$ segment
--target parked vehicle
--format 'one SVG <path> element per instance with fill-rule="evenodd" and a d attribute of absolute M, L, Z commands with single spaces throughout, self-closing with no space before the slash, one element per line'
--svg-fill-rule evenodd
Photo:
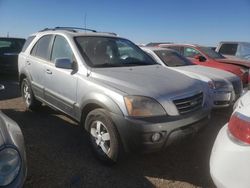
<path fill-rule="evenodd" d="M 249 171 L 250 161 L 250 90 L 244 96 L 240 98 L 235 110 L 232 115 L 229 122 L 222 128 L 218 134 L 214 144 L 210 158 L 210 173 L 215 184 L 219 188 L 232 188 L 236 187 L 241 188 L 245 188 L 250 187 Z"/>
<path fill-rule="evenodd" d="M 182 55 L 183 55 L 188 58 L 194 63 L 200 65 L 216 68 L 231 72 L 232 73 L 240 77 L 242 81 L 243 85 L 243 87 L 247 87 L 250 82 L 249 72 L 248 68 L 245 68 L 241 66 L 230 64 L 229 64 L 231 60 L 227 59 L 225 59 L 225 57 L 218 53 L 207 47 L 197 45 L 185 44 L 162 44 L 164 45 L 160 45 L 160 47 L 169 48 L 173 49 L 177 51 Z"/>
<path fill-rule="evenodd" d="M 242 84 L 240 78 L 233 74 L 229 72 L 220 70 L 214 68 L 197 65 L 193 63 L 189 60 L 175 51 L 170 49 L 155 47 L 140 47 L 152 57 L 160 64 L 164 66 L 180 72 L 186 74 L 186 75 L 203 81 L 208 83 L 212 90 L 214 94 L 213 99 L 213 104 L 214 108 L 227 107 L 232 105 L 238 97 L 239 98 L 242 93 Z"/>
<path fill-rule="evenodd" d="M 30 36 L 29 45 L 19 56 L 19 69 L 21 92 L 27 107 L 32 110 L 42 102 L 65 113 L 80 122 L 89 134 L 90 142 L 94 152 L 100 160 L 109 163 L 113 163 L 117 161 L 122 150 L 129 151 L 152 151 L 164 149 L 169 144 L 188 135 L 194 135 L 202 126 L 206 125 L 210 112 L 209 100 L 207 96 L 207 85 L 177 72 L 163 68 L 137 46 L 128 40 L 109 33 L 103 33 L 90 30 L 83 32 L 76 28 L 54 28 L 41 31 Z"/>
<path fill-rule="evenodd" d="M 231 58 L 233 58 L 239 60 L 247 60 L 250 65 L 250 42 L 231 42 L 227 41 L 229 42 L 220 42 L 216 49 L 216 51 L 220 53 L 226 57 Z"/>
<path fill-rule="evenodd" d="M 22 187 L 26 177 L 27 171 L 26 156 L 23 136 L 21 131 L 19 127 L 16 122 L 13 121 L 0 111 L 0 187 L 7 188 L 11 188 Z M 0 90 L 4 89 L 4 86 L 0 85 Z"/>
<path fill-rule="evenodd" d="M 24 42 L 25 44 L 25 39 L 19 38 L 5 38 L 1 37 L 0 40 L 0 73 L 12 74 L 16 74 L 18 73 L 18 69 L 17 65 L 18 55 L 22 49 Z"/>

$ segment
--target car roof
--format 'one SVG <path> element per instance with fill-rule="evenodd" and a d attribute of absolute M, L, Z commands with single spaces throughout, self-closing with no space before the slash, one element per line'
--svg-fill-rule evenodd
<path fill-rule="evenodd" d="M 158 45 L 161 47 L 162 46 L 186 46 L 199 47 L 204 47 L 198 44 L 194 44 L 182 43 L 173 43 L 171 44 L 162 44 Z"/>
<path fill-rule="evenodd" d="M 225 44 L 231 43 L 236 44 L 250 44 L 250 42 L 236 41 L 221 41 L 220 44 L 226 43 Z"/>
<path fill-rule="evenodd" d="M 118 37 L 116 33 L 110 32 L 102 32 L 90 29 L 84 28 L 66 27 L 57 27 L 53 28 L 46 28 L 31 35 L 32 36 L 37 35 L 54 34 L 64 34 L 70 36 L 75 36 L 73 37 L 80 36 L 93 36 L 110 37 Z"/>
<path fill-rule="evenodd" d="M 165 50 L 175 52 L 175 50 L 167 48 L 155 47 L 150 47 L 146 46 L 144 47 L 140 47 L 143 49 L 148 49 L 152 51 L 157 51 L 155 50 L 160 51 L 167 51 Z"/>
<path fill-rule="evenodd" d="M 25 38 L 11 37 L 0 37 L 0 39 L 11 39 L 12 41 L 12 39 L 25 40 Z"/>

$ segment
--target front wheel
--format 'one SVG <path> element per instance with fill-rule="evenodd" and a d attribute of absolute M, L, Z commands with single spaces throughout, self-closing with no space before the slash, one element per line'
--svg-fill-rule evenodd
<path fill-rule="evenodd" d="M 93 150 L 96 156 L 103 162 L 107 164 L 113 164 L 117 162 L 120 150 L 121 150 L 118 134 L 114 124 L 110 118 L 107 111 L 103 109 L 95 109 L 88 114 L 86 118 L 85 124 L 85 128 L 86 128 L 89 134 L 89 139 Z"/>
<path fill-rule="evenodd" d="M 42 104 L 41 103 L 41 102 L 36 100 L 31 88 L 31 86 L 28 80 L 27 79 L 26 77 L 25 80 L 24 78 L 21 84 L 21 91 L 22 97 L 24 101 L 27 108 L 28 109 L 33 110 Z"/>

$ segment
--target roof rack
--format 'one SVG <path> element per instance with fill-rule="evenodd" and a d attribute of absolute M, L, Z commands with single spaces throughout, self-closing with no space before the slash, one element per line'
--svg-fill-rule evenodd
<path fill-rule="evenodd" d="M 90 32 L 98 33 L 96 32 L 100 33 L 104 33 L 112 35 L 117 36 L 117 34 L 113 32 L 98 32 L 98 31 L 86 28 L 74 27 L 57 27 L 53 28 L 46 28 L 38 32 L 50 31 L 61 30 L 65 30 L 75 32 L 77 32 L 77 30 L 92 31 Z"/>
<path fill-rule="evenodd" d="M 66 30 L 74 32 L 77 32 L 77 30 L 82 30 L 87 31 L 96 32 L 98 31 L 86 28 L 74 27 L 57 27 L 53 28 L 46 28 L 40 31 L 40 32 L 47 31 L 53 30 L 51 31 L 60 30 Z"/>

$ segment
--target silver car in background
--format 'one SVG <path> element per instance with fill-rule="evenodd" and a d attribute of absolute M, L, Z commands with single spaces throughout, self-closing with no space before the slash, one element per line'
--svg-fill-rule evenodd
<path fill-rule="evenodd" d="M 19 127 L 16 122 L 13 121 L 0 111 L 0 187 L 7 188 L 17 188 L 22 187 L 26 177 L 27 171 L 26 156 L 23 136 L 21 131 Z M 4 86 L 0 85 L 0 90 L 4 89 Z"/>
<path fill-rule="evenodd" d="M 240 95 L 236 95 L 235 93 L 242 93 L 242 86 L 240 78 L 233 74 L 225 71 L 214 68 L 197 65 L 194 64 L 186 58 L 181 55 L 177 52 L 171 49 L 162 48 L 156 47 L 140 47 L 160 64 L 170 69 L 175 70 L 193 78 L 195 78 L 207 82 L 210 87 L 213 91 L 214 95 L 213 96 L 213 107 L 215 108 L 228 107 L 233 105 Z"/>

